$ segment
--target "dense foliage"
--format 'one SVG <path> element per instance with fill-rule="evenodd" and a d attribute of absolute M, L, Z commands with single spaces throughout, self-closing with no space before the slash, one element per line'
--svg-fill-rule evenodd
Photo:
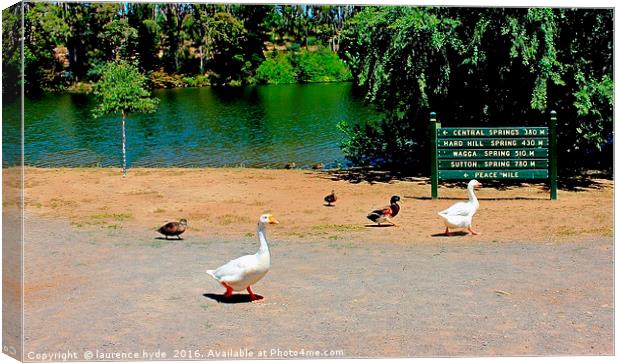
<path fill-rule="evenodd" d="M 65 88 L 70 85 L 79 88 L 80 83 L 94 81 L 99 70 L 105 63 L 118 58 L 137 61 L 142 72 L 148 75 L 155 87 L 246 84 L 255 82 L 258 68 L 267 60 L 265 55 L 275 51 L 286 53 L 321 49 L 321 60 L 324 53 L 329 53 L 329 62 L 340 62 L 338 67 L 345 67 L 335 54 L 338 50 L 340 33 L 345 23 L 358 9 L 352 6 L 205 4 L 125 3 L 75 3 L 25 2 L 24 34 L 25 32 L 26 92 L 31 93 Z M 21 5 L 3 11 L 3 38 L 20 39 L 12 33 L 19 31 Z M 3 64 L 6 70 L 19 69 L 19 46 L 10 41 L 3 43 Z M 331 64 L 324 75 L 320 70 L 306 69 L 309 65 L 324 66 L 309 59 L 310 63 L 304 63 L 303 74 L 308 74 L 307 82 L 319 78 L 331 80 L 334 72 L 339 76 L 342 70 L 333 71 Z M 14 79 L 7 79 L 13 86 L 18 82 Z"/>
<path fill-rule="evenodd" d="M 559 127 L 560 165 L 566 170 L 581 166 L 611 166 L 611 155 L 613 99 L 612 63 L 613 45 L 613 11 L 604 9 L 486 8 L 471 9 L 466 8 L 366 7 L 346 24 L 342 48 L 355 82 L 368 100 L 387 113 L 386 119 L 378 123 L 342 123 L 339 127 L 349 135 L 342 149 L 357 164 L 374 164 L 398 169 L 424 170 L 429 157 L 427 146 L 429 111 L 436 111 L 444 125 L 457 126 L 544 125 L 548 119 L 548 112 L 554 108 L 558 113 Z M 602 165 L 591 165 L 594 160 Z"/>
<path fill-rule="evenodd" d="M 110 62 L 104 65 L 101 70 L 100 79 L 94 84 L 93 93 L 97 99 L 97 105 L 93 111 L 93 116 L 98 117 L 108 113 L 117 114 L 121 114 L 125 115 L 131 112 L 137 112 L 146 113 L 153 112 L 157 109 L 158 102 L 158 98 L 151 98 L 150 93 L 146 88 L 147 79 L 134 64 L 120 60 Z"/>
<path fill-rule="evenodd" d="M 278 84 L 301 82 L 305 83 L 320 82 L 341 82 L 351 80 L 351 74 L 348 68 L 338 56 L 332 51 L 326 48 L 320 48 L 316 51 L 311 51 L 304 49 L 295 52 L 279 53 L 274 54 L 267 58 L 257 70 L 256 79 L 259 83 Z"/>
<path fill-rule="evenodd" d="M 343 121 L 338 127 L 348 135 L 342 149 L 354 163 L 420 172 L 426 170 L 428 159 L 428 113 L 435 110 L 444 125 L 459 126 L 544 125 L 552 108 L 558 112 L 560 165 L 565 171 L 581 167 L 611 167 L 613 134 L 613 11 L 609 9 L 412 7 L 357 7 L 353 6 L 126 3 L 71 3 L 25 2 L 24 33 L 25 88 L 28 93 L 65 88 L 89 89 L 82 84 L 96 81 L 106 63 L 120 59 L 135 61 L 141 73 L 148 75 L 150 86 L 159 87 L 338 81 L 352 79 L 360 93 L 386 115 L 381 122 Z M 3 92 L 18 92 L 20 5 L 3 11 Z"/>

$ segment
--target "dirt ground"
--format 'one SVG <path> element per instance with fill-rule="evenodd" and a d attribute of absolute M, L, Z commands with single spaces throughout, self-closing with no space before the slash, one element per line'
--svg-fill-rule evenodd
<path fill-rule="evenodd" d="M 327 172 L 239 169 L 132 169 L 124 180 L 117 169 L 26 169 L 25 300 L 25 359 L 38 360 L 36 353 L 68 350 L 82 360 L 86 352 L 97 354 L 94 358 L 110 358 L 104 354 L 166 351 L 166 359 L 234 357 L 247 349 L 255 358 L 316 357 L 361 357 L 613 354 L 613 182 L 595 179 L 585 186 L 560 190 L 558 201 L 548 201 L 548 192 L 537 185 L 505 188 L 486 187 L 478 192 L 481 206 L 474 223 L 482 236 L 433 236 L 444 230 L 436 212 L 465 197 L 464 187 L 440 187 L 441 200 L 429 200 L 430 188 L 424 179 L 355 184 Z M 248 304 L 244 294 L 223 302 L 222 288 L 203 271 L 257 249 L 255 222 L 260 213 L 271 211 L 282 223 L 268 230 L 272 256 L 272 271 L 253 289 L 265 299 Z M 366 213 L 385 204 L 394 193 L 404 199 L 402 212 L 396 219 L 402 227 L 367 227 Z M 166 221 L 186 217 L 190 225 L 182 241 L 156 239 L 155 227 Z M 339 198 L 335 208 L 322 206 L 322 198 L 334 188 Z M 15 201 L 5 200 L 4 213 L 12 211 Z M 5 189 L 17 186 L 5 179 Z"/>
<path fill-rule="evenodd" d="M 63 218 L 79 229 L 114 229 L 133 230 L 141 235 L 150 233 L 166 221 L 186 218 L 190 222 L 187 237 L 238 238 L 254 232 L 256 220 L 263 212 L 271 212 L 282 222 L 277 232 L 283 238 L 340 240 L 362 238 L 403 244 L 433 243 L 445 237 L 432 236 L 445 230 L 436 213 L 467 197 L 464 187 L 440 186 L 440 200 L 430 200 L 430 186 L 425 179 L 370 183 L 366 182 L 354 183 L 331 173 L 296 170 L 226 169 L 131 169 L 127 178 L 121 179 L 119 169 L 42 169 L 28 168 L 25 173 L 25 201 L 28 212 L 49 218 Z M 477 193 L 481 207 L 474 219 L 474 227 L 482 233 L 475 241 L 564 241 L 587 236 L 613 236 L 613 181 L 594 178 L 587 187 L 574 187 L 572 191 L 560 190 L 557 201 L 549 201 L 549 193 L 539 185 L 501 188 L 483 188 Z M 366 216 L 373 209 L 387 205 L 392 195 L 400 195 L 403 209 L 396 219 L 401 228 L 368 228 Z M 322 198 L 334 189 L 339 199 L 334 208 L 325 207 Z"/>

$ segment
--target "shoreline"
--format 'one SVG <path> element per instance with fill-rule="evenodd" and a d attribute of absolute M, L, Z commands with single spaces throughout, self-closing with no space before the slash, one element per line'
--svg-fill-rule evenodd
<path fill-rule="evenodd" d="M 312 239 L 328 240 L 338 245 L 360 240 L 405 244 L 501 242 L 518 241 L 561 242 L 593 237 L 613 237 L 613 180 L 592 178 L 589 185 L 559 190 L 558 201 L 548 201 L 548 191 L 540 184 L 486 186 L 477 192 L 481 207 L 474 218 L 474 228 L 483 232 L 480 236 L 457 235 L 452 237 L 438 236 L 445 228 L 436 213 L 458 201 L 466 199 L 466 190 L 459 184 L 440 183 L 440 200 L 431 200 L 428 178 L 415 177 L 400 179 L 355 180 L 323 170 L 236 168 L 131 168 L 126 178 L 121 177 L 120 168 L 41 168 L 25 167 L 25 212 L 49 219 L 67 219 L 76 230 L 124 230 L 157 237 L 156 228 L 168 221 L 186 218 L 190 223 L 184 238 L 253 238 L 256 220 L 261 213 L 272 212 L 282 223 L 271 231 L 276 239 L 302 241 Z M 401 227 L 376 228 L 365 216 L 372 210 L 387 205 L 392 194 L 402 196 L 402 212 L 394 219 Z M 19 168 L 3 168 L 5 197 L 3 201 L 5 214 L 16 210 Z M 334 208 L 325 207 L 322 198 L 335 189 L 338 199 Z"/>

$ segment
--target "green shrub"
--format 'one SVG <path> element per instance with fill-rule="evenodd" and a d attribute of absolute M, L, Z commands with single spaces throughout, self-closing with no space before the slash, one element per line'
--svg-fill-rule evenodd
<path fill-rule="evenodd" d="M 306 50 L 301 51 L 298 58 L 298 80 L 302 82 L 338 82 L 351 80 L 351 73 L 348 68 L 338 56 L 338 55 L 328 48 L 320 47 L 318 51 L 314 52 Z"/>
<path fill-rule="evenodd" d="M 150 80 L 154 88 L 171 88 L 182 87 L 184 84 L 183 75 L 171 75 L 162 70 L 153 71 L 150 75 Z"/>
<path fill-rule="evenodd" d="M 284 54 L 278 54 L 265 60 L 258 68 L 256 74 L 256 80 L 258 83 L 269 84 L 280 84 L 295 83 L 297 74 L 289 60 L 288 56 Z"/>
<path fill-rule="evenodd" d="M 192 87 L 200 87 L 209 86 L 210 82 L 208 77 L 203 75 L 198 75 L 194 76 L 189 76 L 183 77 L 183 81 L 185 85 L 185 86 Z"/>

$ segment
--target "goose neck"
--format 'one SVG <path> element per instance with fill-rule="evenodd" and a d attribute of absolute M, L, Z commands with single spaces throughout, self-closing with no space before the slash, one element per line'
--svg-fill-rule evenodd
<path fill-rule="evenodd" d="M 477 197 L 476 196 L 474 192 L 474 188 L 475 187 L 471 186 L 469 188 L 468 186 L 468 191 L 469 201 L 474 203 L 478 203 Z"/>
<path fill-rule="evenodd" d="M 260 244 L 260 248 L 259 249 L 258 254 L 268 254 L 269 252 L 269 248 L 266 237 L 266 229 L 264 224 L 260 223 L 258 223 L 257 228 L 257 233 L 259 240 Z"/>

